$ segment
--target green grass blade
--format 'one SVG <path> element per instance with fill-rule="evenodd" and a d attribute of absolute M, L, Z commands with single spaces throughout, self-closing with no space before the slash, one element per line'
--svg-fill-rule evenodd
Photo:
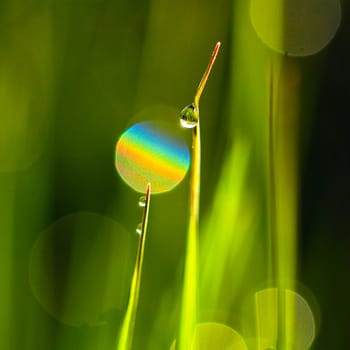
<path fill-rule="evenodd" d="M 121 329 L 117 347 L 117 350 L 130 350 L 132 346 L 133 336 L 137 311 L 139 296 L 144 251 L 148 221 L 148 217 L 150 202 L 151 186 L 149 182 L 147 185 L 145 200 L 145 204 L 143 212 L 140 235 L 136 260 L 132 281 L 128 305 L 127 309 Z"/>
<path fill-rule="evenodd" d="M 180 325 L 179 344 L 178 349 L 182 350 L 186 350 L 190 349 L 194 330 L 197 322 L 197 306 L 198 294 L 197 290 L 198 276 L 198 268 L 197 264 L 198 256 L 198 227 L 199 215 L 200 193 L 200 177 L 201 155 L 200 125 L 199 120 L 199 100 L 206 83 L 211 70 L 219 50 L 221 44 L 219 41 L 215 46 L 208 65 L 204 73 L 196 92 L 193 104 L 193 111 L 198 115 L 198 123 L 193 127 L 192 146 L 192 161 L 190 183 L 190 206 L 189 221 L 187 237 L 187 248 L 185 260 L 184 281 L 183 286 Z"/>

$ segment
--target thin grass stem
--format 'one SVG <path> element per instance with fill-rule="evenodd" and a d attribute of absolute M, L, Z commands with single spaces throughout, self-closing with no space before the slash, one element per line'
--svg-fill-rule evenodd
<path fill-rule="evenodd" d="M 268 220 L 269 225 L 268 232 L 268 276 L 269 280 L 276 279 L 278 275 L 277 264 L 278 259 L 276 252 L 277 249 L 276 244 L 276 195 L 275 162 L 275 101 L 274 66 L 271 61 L 269 72 L 269 97 L 267 138 L 268 148 L 267 158 L 268 168 L 268 172 L 267 176 L 268 180 L 268 197 L 267 195 L 269 213 Z"/>
<path fill-rule="evenodd" d="M 134 271 L 132 279 L 130 292 L 127 310 L 124 318 L 118 341 L 117 350 L 130 350 L 132 347 L 133 336 L 137 311 L 139 296 L 141 279 L 144 250 L 145 245 L 149 210 L 150 205 L 151 185 L 152 184 L 148 183 L 146 188 L 146 192 L 144 205 L 141 225 L 139 235 L 140 235 L 139 240 Z"/>
<path fill-rule="evenodd" d="M 180 326 L 178 350 L 188 350 L 191 346 L 192 338 L 197 319 L 197 304 L 198 296 L 197 289 L 198 269 L 197 265 L 198 245 L 198 229 L 199 215 L 200 193 L 200 176 L 201 154 L 200 126 L 199 117 L 199 100 L 206 83 L 221 44 L 218 42 L 214 49 L 208 65 L 204 73 L 196 92 L 193 104 L 195 110 L 198 114 L 198 123 L 193 127 L 192 142 L 192 161 L 190 179 L 190 194 L 189 217 L 189 221 L 187 237 L 187 247 L 185 263 L 181 311 Z"/>
<path fill-rule="evenodd" d="M 209 62 L 200 82 L 195 95 L 194 102 L 195 107 L 199 107 L 199 100 L 203 91 L 210 73 L 216 58 L 221 45 L 219 41 L 215 46 L 213 51 Z"/>
<path fill-rule="evenodd" d="M 276 112 L 275 114 L 276 102 L 275 100 L 276 96 L 276 78 L 278 78 L 276 63 L 275 65 L 272 61 L 270 66 L 269 97 L 268 138 L 268 185 L 269 227 L 269 235 L 268 239 L 269 243 L 269 257 L 268 276 L 280 284 L 279 279 L 280 275 L 279 268 L 279 260 L 278 253 L 280 236 L 277 230 L 277 202 L 276 193 L 277 189 L 276 178 Z M 283 349 L 285 346 L 285 319 L 286 315 L 285 298 L 285 289 L 279 285 L 277 291 L 277 323 L 277 334 L 276 347 Z"/>

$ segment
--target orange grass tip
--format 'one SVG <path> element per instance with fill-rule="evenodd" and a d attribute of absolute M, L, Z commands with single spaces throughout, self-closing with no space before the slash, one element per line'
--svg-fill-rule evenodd
<path fill-rule="evenodd" d="M 200 82 L 195 95 L 194 101 L 194 105 L 198 108 L 199 102 L 200 97 L 203 91 L 215 61 L 221 45 L 221 42 L 217 42 L 215 46 L 210 59 L 207 67 Z"/>
<path fill-rule="evenodd" d="M 198 87 L 194 98 L 194 102 L 192 104 L 188 105 L 181 111 L 180 122 L 183 127 L 188 128 L 193 128 L 197 126 L 199 121 L 199 100 L 206 84 L 208 78 L 211 71 L 219 50 L 222 42 L 217 42 L 215 46 L 210 59 L 207 67 L 203 75 Z"/>

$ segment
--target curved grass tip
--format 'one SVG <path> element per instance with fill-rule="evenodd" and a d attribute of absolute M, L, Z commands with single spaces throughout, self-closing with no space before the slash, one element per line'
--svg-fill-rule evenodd
<path fill-rule="evenodd" d="M 194 100 L 194 106 L 198 108 L 199 104 L 199 100 L 203 91 L 212 68 L 215 61 L 221 45 L 221 42 L 217 42 L 215 46 L 210 59 L 207 67 L 203 75 L 196 92 Z"/>

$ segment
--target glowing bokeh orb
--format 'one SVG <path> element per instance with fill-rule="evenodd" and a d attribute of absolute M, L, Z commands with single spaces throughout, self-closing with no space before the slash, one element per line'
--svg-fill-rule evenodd
<path fill-rule="evenodd" d="M 149 121 L 135 124 L 124 132 L 119 139 L 116 147 L 115 166 L 122 179 L 131 187 L 138 192 L 144 193 L 148 182 L 152 184 L 152 193 L 160 193 L 169 191 L 182 181 L 188 170 L 190 161 L 190 157 L 187 145 L 164 124 L 157 122 Z"/>
<path fill-rule="evenodd" d="M 285 327 L 285 341 L 288 348 L 293 349 L 307 350 L 311 347 L 316 335 L 316 327 L 314 315 L 307 301 L 300 295 L 292 290 L 284 289 L 284 311 L 285 319 L 284 323 Z M 255 295 L 256 321 L 260 347 L 268 349 L 275 349 L 277 342 L 278 327 L 279 293 L 278 288 L 269 288 L 257 292 Z"/>
<path fill-rule="evenodd" d="M 196 350 L 196 349 L 209 350 L 215 349 L 220 350 L 248 350 L 247 346 L 244 340 L 241 335 L 230 327 L 224 324 L 213 322 L 208 322 L 204 323 L 201 323 L 196 326 L 191 349 Z"/>
<path fill-rule="evenodd" d="M 280 0 L 251 0 L 250 7 L 250 15 L 253 26 L 257 34 L 264 43 L 271 48 L 283 54 L 294 56 L 305 56 L 314 54 L 322 50 L 334 37 L 341 21 L 341 6 L 339 0 L 286 0 L 281 2 Z"/>
<path fill-rule="evenodd" d="M 45 229 L 38 237 L 32 249 L 29 270 L 29 280 L 33 294 L 42 308 L 54 318 L 67 325 L 79 327 L 83 325 L 95 326 L 105 323 L 119 315 L 126 306 L 127 302 L 134 263 L 133 258 L 133 245 L 129 234 L 124 228 L 111 218 L 96 213 L 84 212 L 78 212 L 63 217 Z"/>
<path fill-rule="evenodd" d="M 196 325 L 190 349 L 191 350 L 248 350 L 246 343 L 242 336 L 236 331 L 230 327 L 224 324 L 215 322 L 204 322 Z M 169 350 L 176 350 L 176 340 L 174 340 Z"/>

